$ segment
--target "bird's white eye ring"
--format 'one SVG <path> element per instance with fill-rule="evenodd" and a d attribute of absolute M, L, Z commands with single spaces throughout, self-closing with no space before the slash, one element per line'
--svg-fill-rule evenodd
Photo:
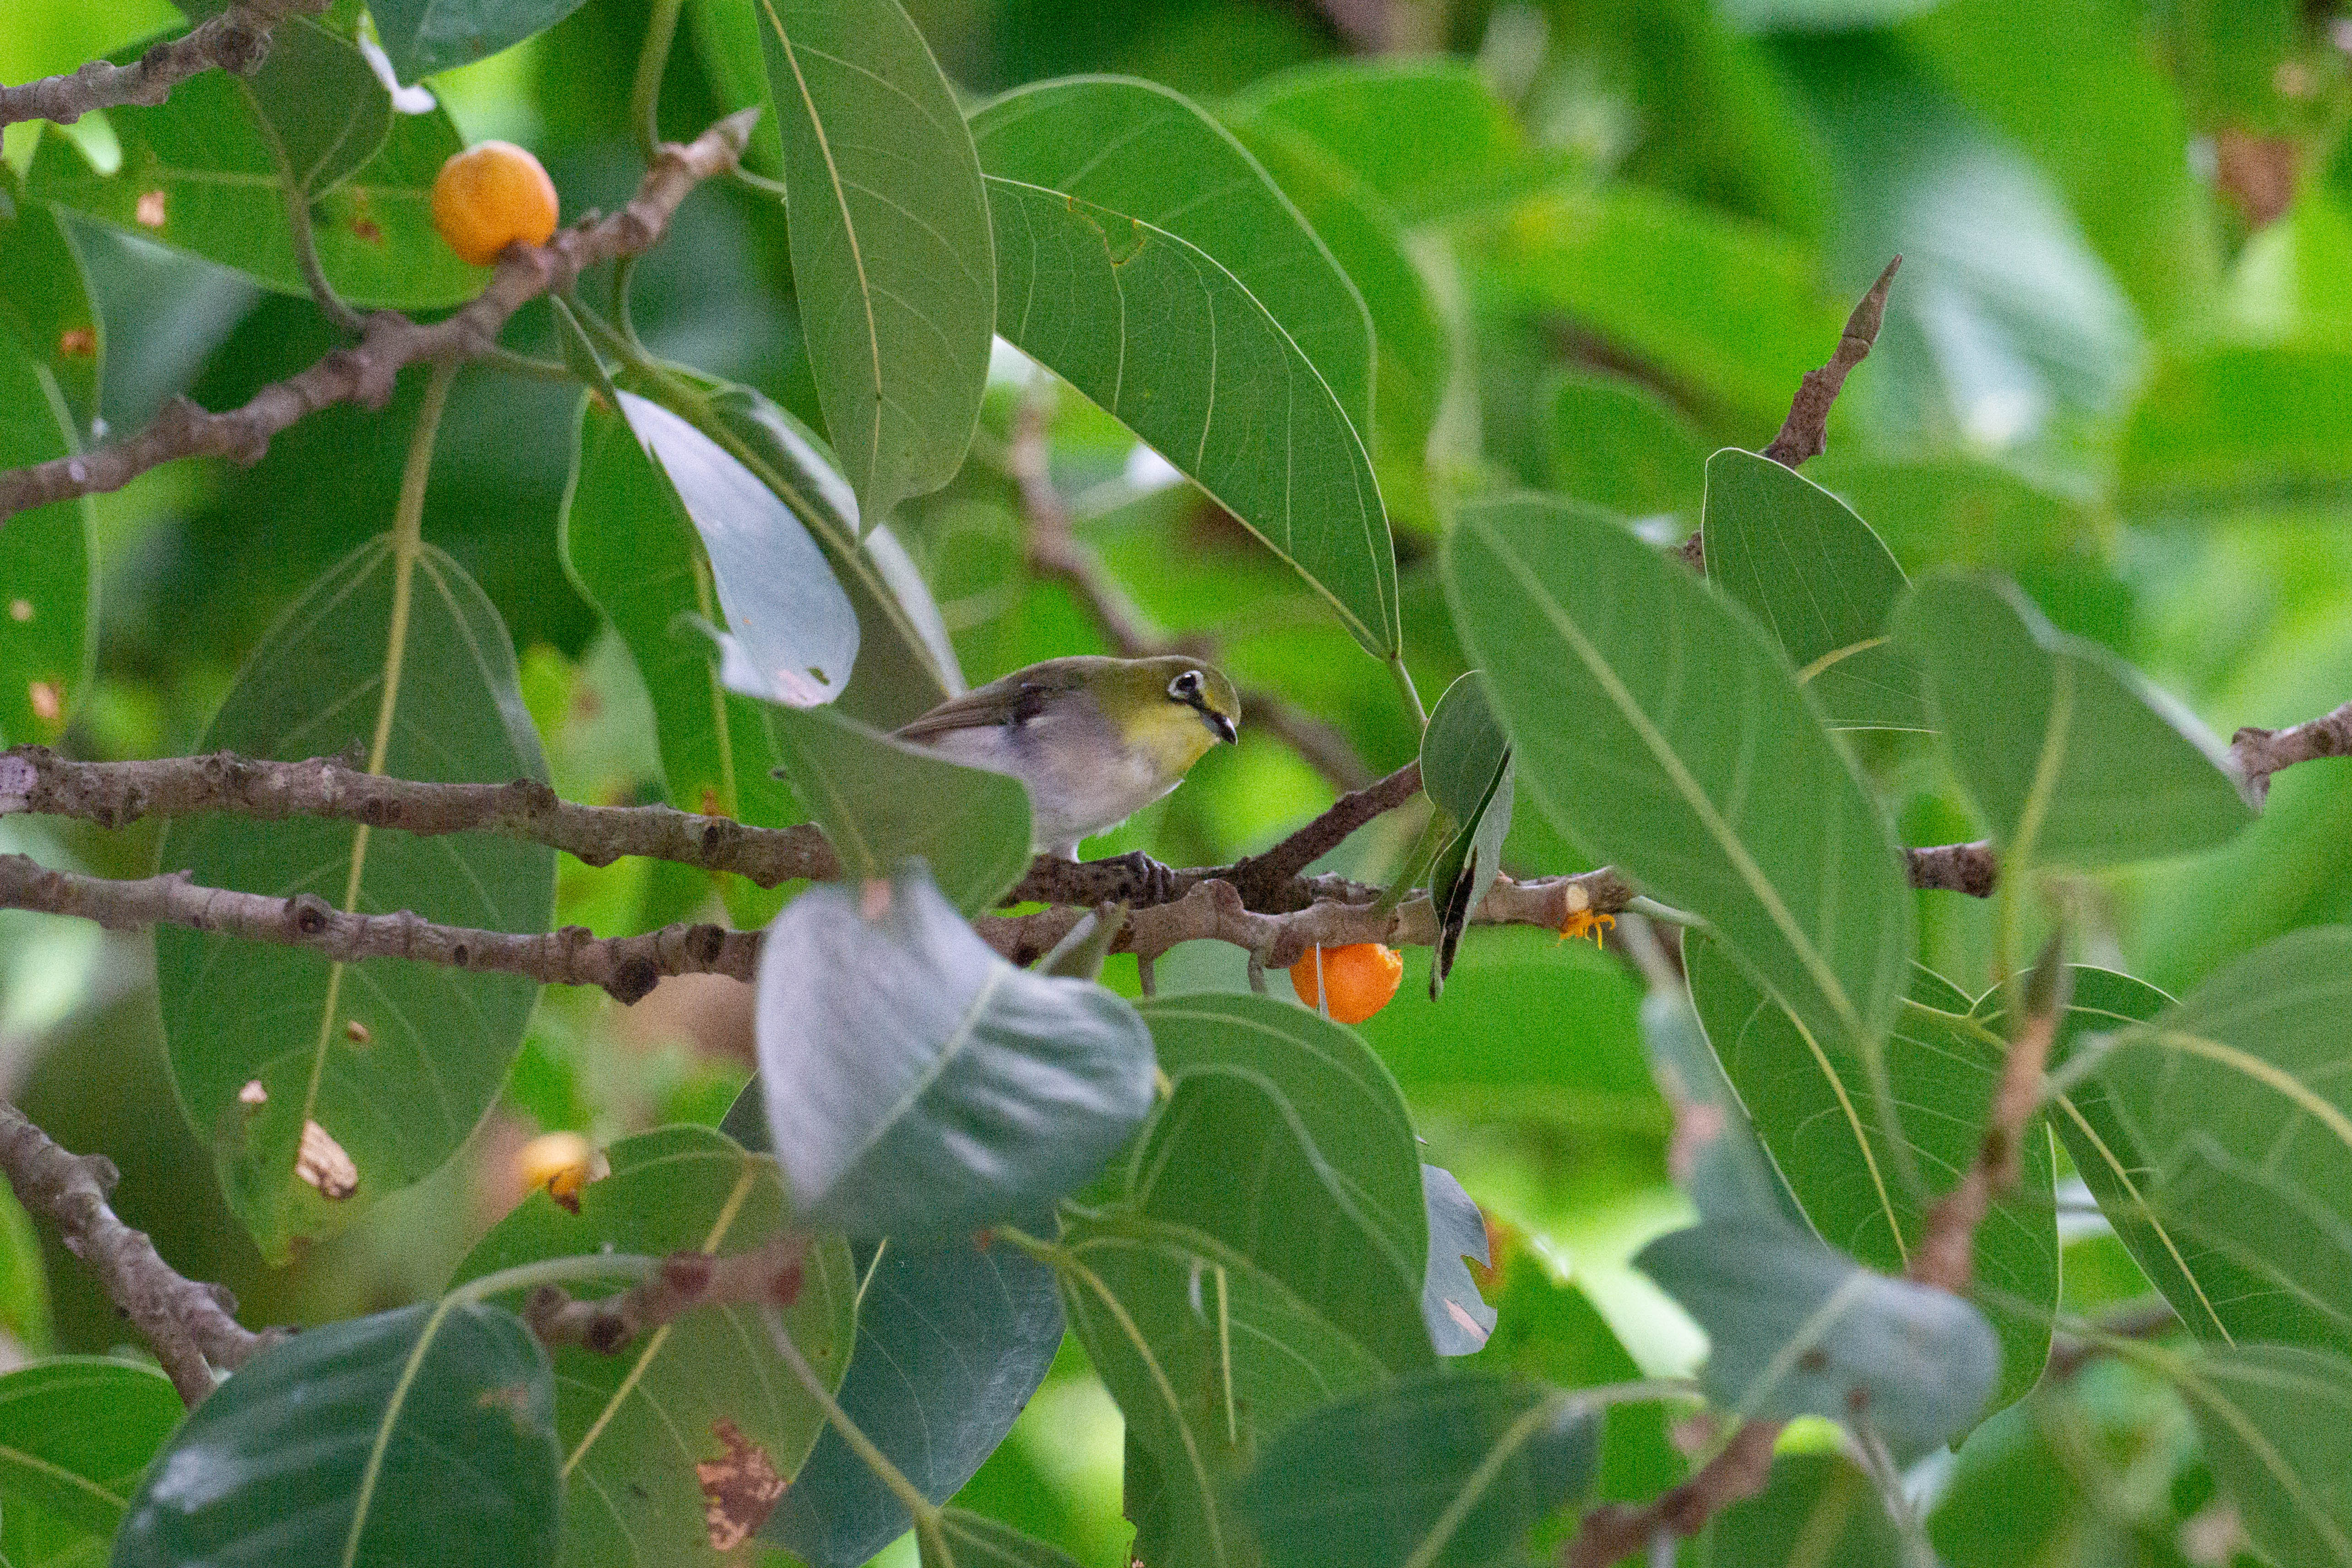
<path fill-rule="evenodd" d="M 1202 685 L 1202 676 L 1198 671 L 1187 670 L 1171 680 L 1168 688 L 1170 695 L 1179 700 L 1184 700 L 1198 693 Z"/>

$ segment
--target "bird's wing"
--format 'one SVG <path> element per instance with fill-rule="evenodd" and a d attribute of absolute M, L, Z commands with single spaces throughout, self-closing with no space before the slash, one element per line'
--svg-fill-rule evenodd
<path fill-rule="evenodd" d="M 1015 676 L 1001 679 L 949 700 L 906 724 L 895 733 L 902 739 L 921 742 L 958 730 L 996 727 L 1032 720 L 1043 710 L 1050 695 L 1059 688 L 1050 683 Z"/>

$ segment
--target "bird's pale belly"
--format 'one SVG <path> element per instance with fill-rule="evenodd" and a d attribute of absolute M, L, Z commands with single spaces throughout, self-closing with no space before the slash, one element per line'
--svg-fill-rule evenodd
<path fill-rule="evenodd" d="M 1048 852 L 1074 855 L 1078 841 L 1113 825 L 1174 789 L 1181 779 L 1164 780 L 1150 757 L 1132 748 L 1063 747 L 1040 743 L 1034 730 L 1026 735 L 1005 727 L 951 732 L 929 744 L 931 748 L 957 762 L 1017 777 L 1027 786 L 1031 800 L 1033 845 Z M 1092 750 L 1095 756 L 1081 762 L 1065 755 L 1069 750 Z"/>

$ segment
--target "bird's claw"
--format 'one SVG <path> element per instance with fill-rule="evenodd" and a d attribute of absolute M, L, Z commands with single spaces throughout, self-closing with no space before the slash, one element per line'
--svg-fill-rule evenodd
<path fill-rule="evenodd" d="M 1147 907 L 1172 902 L 1179 894 L 1177 871 L 1139 851 L 1136 851 L 1091 863 L 1121 873 L 1123 880 L 1112 897 L 1127 903 L 1132 907 Z"/>

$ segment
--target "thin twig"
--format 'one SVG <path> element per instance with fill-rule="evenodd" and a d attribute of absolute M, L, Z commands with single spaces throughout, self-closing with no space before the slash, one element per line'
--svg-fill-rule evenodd
<path fill-rule="evenodd" d="M 1662 1531 L 1682 1539 L 1696 1534 L 1719 1511 L 1762 1490 L 1769 1478 L 1772 1449 L 1784 1423 L 1752 1419 L 1742 1426 L 1721 1450 L 1695 1474 L 1643 1506 L 1612 1501 L 1587 1511 L 1576 1535 L 1561 1549 L 1560 1568 L 1605 1568 L 1647 1548 Z"/>
<path fill-rule="evenodd" d="M 215 1387 L 215 1369 L 233 1371 L 278 1336 L 249 1332 L 235 1321 L 236 1300 L 223 1285 L 188 1281 L 167 1266 L 146 1235 L 122 1223 L 106 1200 L 120 1177 L 116 1167 L 102 1155 L 75 1155 L 60 1146 L 12 1104 L 0 1101 L 0 1167 L 22 1205 L 57 1226 L 68 1248 L 89 1267 L 108 1297 L 148 1341 L 185 1404 L 193 1407 Z"/>
<path fill-rule="evenodd" d="M 1210 640 L 1197 634 L 1171 638 L 1161 632 L 1106 569 L 1091 549 L 1075 536 L 1067 507 L 1051 479 L 1047 460 L 1045 399 L 1034 394 L 1023 401 L 1001 465 L 1013 482 L 1023 512 L 1026 559 L 1032 571 L 1065 584 L 1121 657 L 1140 658 L 1177 652 L 1213 661 L 1217 651 Z M 1246 686 L 1239 692 L 1245 725 L 1284 740 L 1338 790 L 1355 790 L 1372 781 L 1373 773 L 1341 733 L 1269 691 Z"/>
<path fill-rule="evenodd" d="M 102 59 L 91 61 L 72 73 L 42 78 L 14 87 L 0 87 L 0 126 L 35 119 L 69 125 L 90 110 L 122 105 L 160 106 L 176 83 L 206 69 L 219 68 L 241 76 L 254 72 L 267 57 L 273 26 L 289 16 L 323 12 L 328 0 L 241 0 L 178 37 L 154 46 L 131 65 L 124 68 Z"/>
<path fill-rule="evenodd" d="M 660 239 L 677 206 L 697 183 L 735 163 L 761 111 L 751 108 L 720 120 L 689 145 L 666 147 L 627 205 L 608 218 L 585 217 L 541 246 L 510 246 L 486 289 L 463 309 L 425 326 L 389 309 L 369 314 L 360 343 L 335 350 L 294 377 L 265 387 L 238 409 L 211 413 L 183 396 L 169 401 L 152 424 L 132 437 L 79 455 L 0 473 L 0 520 L 51 501 L 115 490 L 163 462 L 197 455 L 226 456 L 246 465 L 260 459 L 273 436 L 311 413 L 346 402 L 380 409 L 391 397 L 398 372 L 415 362 L 474 357 L 492 348 L 506 321 L 520 306 L 544 293 L 571 287 L 583 270 L 597 263 L 644 251 Z"/>
<path fill-rule="evenodd" d="M 1905 850 L 1909 884 L 1916 889 L 1959 892 L 1977 898 L 1990 898 L 1998 882 L 1998 853 L 1989 841 L 1908 849 Z"/>
<path fill-rule="evenodd" d="M 1899 255 L 1893 258 L 1851 314 L 1834 352 L 1826 365 L 1804 374 L 1781 428 L 1761 455 L 1791 469 L 1826 449 L 1825 425 L 1829 413 L 1850 371 L 1868 354 L 1880 329 L 1886 298 L 1902 259 Z"/>
<path fill-rule="evenodd" d="M 2278 730 L 2242 727 L 2233 734 L 2231 749 L 2252 800 L 2258 806 L 2266 800 L 2270 777 L 2281 768 L 2304 761 L 2352 755 L 2352 702 L 2347 702 L 2323 716 Z"/>
<path fill-rule="evenodd" d="M 625 1291 L 593 1301 L 578 1301 L 560 1286 L 543 1285 L 530 1295 L 520 1315 L 546 1346 L 580 1345 L 599 1354 L 613 1354 L 634 1339 L 698 1307 L 749 1303 L 791 1306 L 800 1291 L 808 1233 L 794 1230 L 780 1232 L 764 1245 L 743 1253 L 720 1256 L 691 1250 L 665 1257 L 656 1270 Z"/>

